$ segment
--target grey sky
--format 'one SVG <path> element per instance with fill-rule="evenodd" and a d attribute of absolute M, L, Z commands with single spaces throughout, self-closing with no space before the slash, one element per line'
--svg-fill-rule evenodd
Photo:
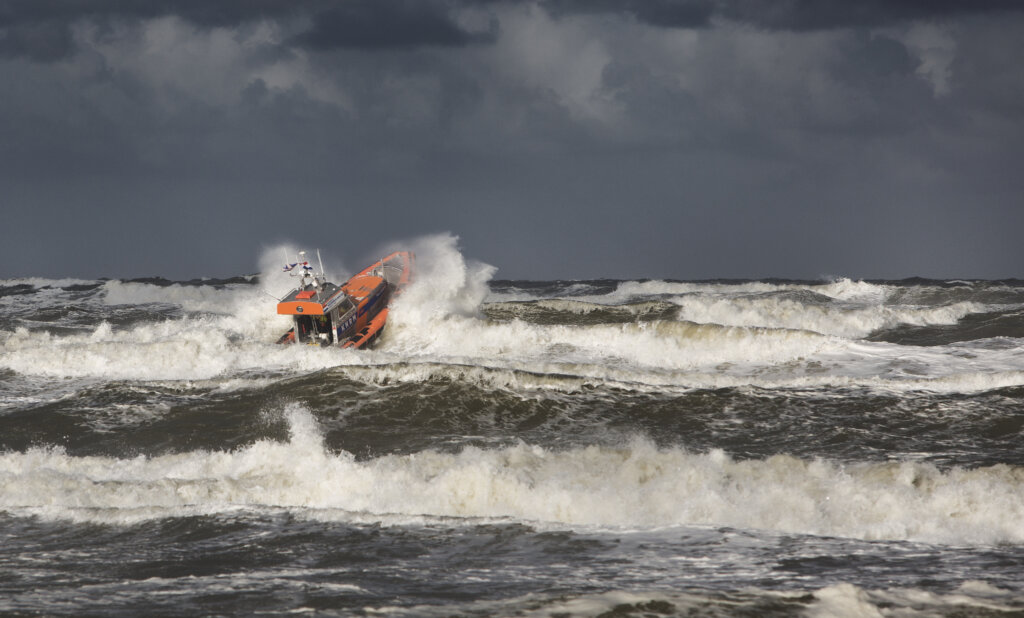
<path fill-rule="evenodd" d="M 164 0 L 160 2 L 0 0 L 0 276 L 226 276 L 255 271 L 261 248 L 289 240 L 356 264 L 383 242 L 446 231 L 459 235 L 465 255 L 495 265 L 501 278 L 668 277 L 1021 277 L 1024 179 L 1024 5 L 1015 1 L 665 0 L 306 2 Z"/>

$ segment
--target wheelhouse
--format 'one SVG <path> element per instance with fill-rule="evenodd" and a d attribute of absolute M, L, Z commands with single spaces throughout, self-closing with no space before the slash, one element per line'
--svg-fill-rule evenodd
<path fill-rule="evenodd" d="M 293 316 L 294 338 L 297 343 L 328 345 L 342 340 L 347 330 L 354 324 L 357 313 L 357 306 L 340 288 L 330 283 L 324 283 L 319 289 L 307 290 L 296 290 L 278 304 L 278 314 L 289 314 Z"/>
<path fill-rule="evenodd" d="M 281 342 L 287 342 L 326 345 L 339 341 L 344 334 L 343 325 L 349 322 L 354 323 L 357 312 L 356 304 L 350 299 L 342 288 L 326 280 L 321 261 L 319 273 L 314 272 L 312 266 L 305 259 L 305 252 L 300 252 L 297 261 L 285 266 L 284 270 L 300 277 L 299 285 L 277 304 L 277 314 L 293 315 L 293 329 L 281 337 Z"/>

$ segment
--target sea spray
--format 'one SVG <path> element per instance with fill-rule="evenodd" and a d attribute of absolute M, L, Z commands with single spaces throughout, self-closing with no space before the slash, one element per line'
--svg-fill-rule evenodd
<path fill-rule="evenodd" d="M 436 235 L 415 240 L 409 243 L 416 255 L 416 263 L 413 274 L 413 282 L 395 305 L 395 309 L 390 319 L 402 325 L 422 325 L 457 316 L 479 318 L 481 305 L 489 292 L 488 283 L 496 269 L 486 264 L 466 260 L 457 249 L 458 238 L 450 235 Z"/>

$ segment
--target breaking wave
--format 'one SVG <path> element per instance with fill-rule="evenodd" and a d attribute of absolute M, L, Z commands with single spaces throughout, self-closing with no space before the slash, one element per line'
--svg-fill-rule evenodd
<path fill-rule="evenodd" d="M 301 509 L 308 517 L 335 519 L 398 516 L 510 519 L 575 527 L 652 528 L 671 526 L 714 525 L 866 539 L 914 540 L 952 544 L 1024 543 L 1024 469 L 1008 465 L 943 471 L 921 462 L 845 464 L 783 456 L 740 462 L 717 450 L 696 454 L 680 448 L 660 449 L 639 438 L 619 447 L 596 446 L 559 451 L 524 444 L 495 450 L 469 448 L 454 454 L 430 450 L 359 462 L 350 453 L 327 451 L 313 415 L 294 403 L 283 411 L 290 428 L 289 442 L 260 441 L 232 452 L 201 451 L 128 459 L 68 456 L 60 448 L 38 448 L 0 455 L 1 510 L 46 518 L 123 523 L 156 518 L 229 512 L 242 508 Z"/>
<path fill-rule="evenodd" d="M 955 324 L 968 314 L 984 312 L 987 306 L 971 302 L 963 302 L 937 307 L 915 307 L 878 305 L 850 306 L 815 303 L 783 296 L 757 297 L 706 297 L 687 296 L 675 298 L 673 302 L 680 306 L 679 315 L 681 319 L 702 323 L 712 323 L 731 326 L 801 329 L 848 338 L 863 338 L 874 332 L 902 325 L 925 326 Z"/>
<path fill-rule="evenodd" d="M 732 295 L 743 294 L 747 295 L 783 292 L 810 291 L 835 300 L 880 303 L 885 301 L 895 290 L 892 286 L 852 280 L 843 278 L 832 282 L 796 283 L 746 282 L 739 283 L 721 282 L 670 282 L 657 280 L 647 281 L 625 281 L 620 283 L 615 291 L 604 296 L 611 302 L 627 300 L 631 298 L 657 296 L 675 296 L 699 293 L 723 293 Z"/>

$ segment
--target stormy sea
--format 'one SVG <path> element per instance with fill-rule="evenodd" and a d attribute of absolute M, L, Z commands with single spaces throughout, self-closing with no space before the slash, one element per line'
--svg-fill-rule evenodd
<path fill-rule="evenodd" d="M 946 280 L 661 280 L 511 281 L 462 255 L 449 238 L 418 242 L 415 281 L 393 305 L 386 332 L 372 351 L 274 344 L 290 323 L 274 306 L 290 285 L 278 251 L 264 257 L 263 274 L 189 281 L 0 279 L 0 615 L 224 615 L 288 614 L 422 616 L 1003 616 L 1024 615 L 1024 281 Z M 354 263 L 327 269 L 338 280 L 366 266 Z"/>

